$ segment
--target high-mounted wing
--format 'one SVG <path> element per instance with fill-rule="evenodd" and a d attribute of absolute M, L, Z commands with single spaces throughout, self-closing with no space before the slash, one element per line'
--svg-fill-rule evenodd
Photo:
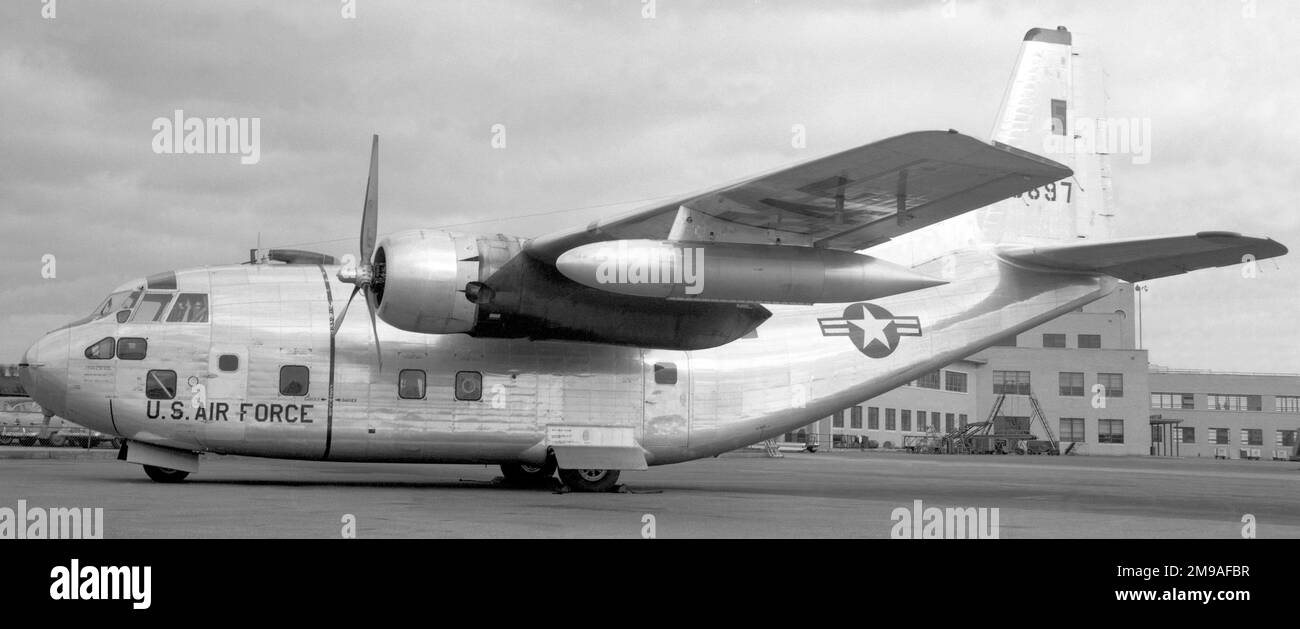
<path fill-rule="evenodd" d="M 924 131 L 897 136 L 722 187 L 533 240 L 525 250 L 535 258 L 552 263 L 565 252 L 579 246 L 600 241 L 635 239 L 732 242 L 797 245 L 852 251 L 863 249 L 894 237 L 1070 176 L 1073 172 L 1064 165 L 1008 146 L 991 144 L 951 131 Z"/>
<path fill-rule="evenodd" d="M 1274 257 L 1287 253 L 1287 247 L 1270 239 L 1250 237 L 1232 232 L 1213 231 L 1184 236 L 1130 239 L 1091 243 L 1010 248 L 1002 253 L 1003 257 L 1013 262 L 1045 270 L 1105 274 L 1130 282 L 1137 282 L 1184 273 L 1199 269 L 1225 266 Z"/>

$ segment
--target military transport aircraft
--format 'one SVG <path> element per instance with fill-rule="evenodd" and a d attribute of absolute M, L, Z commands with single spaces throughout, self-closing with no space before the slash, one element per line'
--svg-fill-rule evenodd
<path fill-rule="evenodd" d="M 153 480 L 174 483 L 198 469 L 202 453 L 314 460 L 500 464 L 507 480 L 525 485 L 559 479 L 577 491 L 612 489 L 620 472 L 711 456 L 774 437 L 872 397 L 1104 296 L 1121 280 L 1138 281 L 1285 254 L 1281 243 L 1225 232 L 1107 241 L 1110 183 L 1106 156 L 1087 136 L 1105 110 L 1098 73 L 1064 28 L 1028 31 L 990 143 L 948 130 L 909 133 L 570 230 L 532 238 L 415 229 L 378 239 L 378 137 L 373 141 L 357 263 L 308 252 L 274 250 L 266 263 L 194 268 L 123 283 L 92 315 L 44 336 L 27 351 L 20 374 L 27 391 L 49 412 L 127 440 L 118 458 L 142 465 Z M 370 316 L 345 318 L 359 293 Z"/>

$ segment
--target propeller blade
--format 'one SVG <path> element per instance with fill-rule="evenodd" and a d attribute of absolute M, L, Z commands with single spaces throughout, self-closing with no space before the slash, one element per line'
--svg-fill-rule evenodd
<path fill-rule="evenodd" d="M 377 236 L 378 189 L 378 144 L 379 138 L 377 134 L 372 138 L 372 148 L 361 230 L 360 244 L 361 264 L 371 263 Z"/>
<path fill-rule="evenodd" d="M 342 325 L 348 309 L 357 292 L 361 290 L 361 286 L 354 286 L 354 289 L 335 320 L 335 326 L 331 334 L 336 336 Z"/>
<path fill-rule="evenodd" d="M 376 349 L 378 357 L 378 370 L 382 372 L 382 351 L 380 347 L 380 343 L 377 330 L 376 312 L 377 308 L 375 301 L 375 297 L 373 292 L 367 289 L 365 295 L 374 334 Z"/>

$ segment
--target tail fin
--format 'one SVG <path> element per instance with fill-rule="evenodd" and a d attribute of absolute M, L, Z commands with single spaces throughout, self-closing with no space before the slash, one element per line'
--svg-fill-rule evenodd
<path fill-rule="evenodd" d="M 993 141 L 1038 154 L 1071 167 L 1075 176 L 985 208 L 975 215 L 984 241 L 998 243 L 1030 243 L 1072 241 L 1082 238 L 1108 238 L 1111 232 L 1112 202 L 1109 159 L 1092 141 L 1097 124 L 1106 117 L 1102 68 L 1090 54 L 1081 54 L 1074 42 L 1074 35 L 1061 26 L 1054 30 L 1035 28 L 1026 34 L 992 134 Z"/>

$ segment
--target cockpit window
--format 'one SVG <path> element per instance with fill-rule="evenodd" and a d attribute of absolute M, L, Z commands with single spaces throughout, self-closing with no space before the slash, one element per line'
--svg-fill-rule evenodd
<path fill-rule="evenodd" d="M 143 298 L 139 307 L 131 319 L 132 322 L 157 322 L 162 320 L 162 316 L 173 295 L 168 293 L 148 293 Z"/>
<path fill-rule="evenodd" d="M 142 291 L 138 289 L 131 291 L 123 291 L 110 295 L 96 312 L 93 318 L 98 319 L 111 315 L 122 310 L 129 310 L 133 308 L 140 296 Z"/>
<path fill-rule="evenodd" d="M 167 322 L 203 323 L 208 322 L 208 302 L 206 294 L 188 293 L 182 293 L 176 300 L 167 319 Z"/>
<path fill-rule="evenodd" d="M 109 336 L 88 347 L 85 351 L 85 355 L 87 359 L 104 360 L 111 359 L 114 357 L 115 345 L 115 340 Z"/>

